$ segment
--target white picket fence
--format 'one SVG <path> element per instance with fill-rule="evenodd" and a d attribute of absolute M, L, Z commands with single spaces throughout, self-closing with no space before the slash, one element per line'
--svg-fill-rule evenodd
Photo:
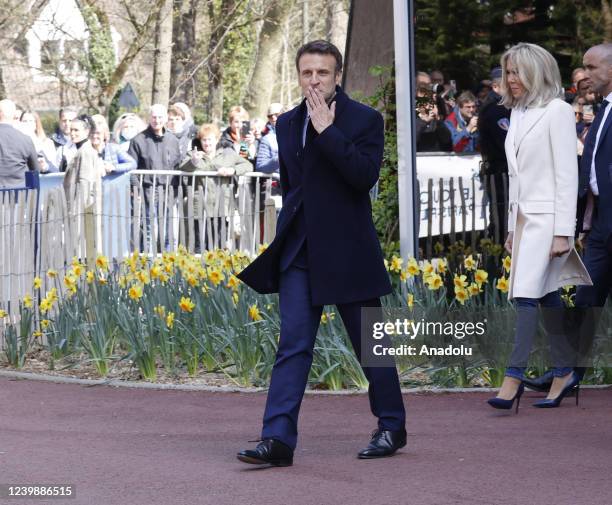
<path fill-rule="evenodd" d="M 91 267 L 99 254 L 121 261 L 135 251 L 141 251 L 153 257 L 182 246 L 195 255 L 209 246 L 243 251 L 251 255 L 256 254 L 261 244 L 271 242 L 275 233 L 277 213 L 271 187 L 276 175 L 253 172 L 237 178 L 218 176 L 216 172 L 135 171 L 126 176 L 124 185 L 114 184 L 104 188 L 101 195 L 94 191 L 95 204 L 87 206 L 90 198 L 78 190 L 76 201 L 70 208 L 62 185 L 40 190 L 0 190 L 0 309 L 8 311 L 11 318 L 17 315 L 19 301 L 27 294 L 32 294 L 34 277 L 42 279 L 41 293 L 57 282 L 46 275 L 49 270 L 55 270 L 61 279 L 74 258 Z M 150 202 L 144 202 L 143 179 L 147 175 L 155 178 L 149 194 Z M 181 184 L 176 187 L 166 184 L 158 184 L 158 177 L 181 176 Z M 207 194 L 209 184 L 197 185 L 201 181 L 212 179 L 215 195 Z M 211 217 L 206 214 L 212 205 L 214 216 L 225 213 L 228 217 Z M 128 183 L 130 175 L 139 181 L 134 187 Z M 194 205 L 198 197 L 209 205 Z M 196 250 L 196 234 L 200 239 L 200 250 Z"/>

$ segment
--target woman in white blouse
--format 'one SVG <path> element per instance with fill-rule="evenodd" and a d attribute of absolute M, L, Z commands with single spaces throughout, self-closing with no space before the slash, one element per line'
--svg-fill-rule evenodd
<path fill-rule="evenodd" d="M 513 351 L 500 392 L 497 397 L 487 401 L 494 408 L 511 409 L 515 400 L 519 403 L 524 387 L 522 381 L 538 324 L 538 305 L 550 311 L 562 310 L 563 306 L 558 289 L 566 285 L 591 284 L 590 278 L 574 248 L 573 240 L 575 228 L 578 175 L 574 113 L 572 107 L 560 98 L 563 92 L 558 64 L 549 52 L 534 44 L 521 43 L 507 50 L 501 59 L 502 75 L 502 104 L 512 109 L 510 125 L 505 144 L 509 176 L 509 233 L 504 247 L 513 255 L 509 281 L 509 298 L 514 300 L 517 311 L 516 333 Z M 553 362 L 554 378 L 548 397 L 533 404 L 539 407 L 557 407 L 565 395 L 579 386 L 579 380 L 572 368 Z M 555 357 L 555 342 L 553 341 L 553 361 Z"/>

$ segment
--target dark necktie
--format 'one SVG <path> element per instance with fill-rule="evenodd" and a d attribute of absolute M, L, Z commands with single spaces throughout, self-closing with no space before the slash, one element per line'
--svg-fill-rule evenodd
<path fill-rule="evenodd" d="M 309 145 L 318 135 L 312 123 L 312 119 L 311 121 L 309 118 L 307 126 L 306 135 L 305 146 Z"/>

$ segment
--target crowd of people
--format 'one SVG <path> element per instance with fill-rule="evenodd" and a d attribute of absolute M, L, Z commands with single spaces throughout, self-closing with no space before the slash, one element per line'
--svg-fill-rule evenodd
<path fill-rule="evenodd" d="M 77 108 L 68 106 L 60 109 L 56 130 L 49 137 L 45 132 L 39 115 L 34 111 L 21 109 L 9 99 L 0 100 L 0 143 L 3 147 L 0 156 L 0 188 L 24 187 L 26 170 L 36 170 L 42 173 L 66 172 L 66 185 L 73 185 L 86 180 L 98 179 L 107 174 L 139 170 L 183 170 L 206 166 L 206 170 L 215 171 L 222 175 L 240 174 L 246 171 L 279 172 L 278 147 L 275 135 L 276 120 L 284 109 L 280 103 L 270 103 L 266 122 L 258 117 L 250 120 L 248 112 L 241 106 L 232 107 L 229 112 L 227 128 L 222 131 L 212 124 L 195 125 L 189 107 L 183 103 L 174 103 L 167 107 L 160 104 L 151 105 L 146 123 L 136 114 L 128 112 L 117 118 L 111 129 L 105 117 L 99 114 L 92 115 L 80 114 Z M 211 132 L 215 132 L 215 145 L 210 147 Z M 151 185 L 151 178 L 145 178 L 145 188 Z M 228 149 L 236 155 L 229 156 Z"/>
<path fill-rule="evenodd" d="M 436 70 L 429 73 L 420 71 L 416 76 L 416 144 L 418 152 L 451 152 L 468 154 L 481 152 L 491 166 L 499 165 L 500 158 L 505 158 L 503 151 L 505 136 L 509 126 L 510 110 L 500 105 L 502 71 L 499 67 L 492 70 L 488 79 L 480 81 L 473 90 L 458 91 L 455 80 L 446 81 L 442 71 Z M 602 98 L 590 89 L 584 68 L 577 68 L 572 71 L 570 87 L 565 90 L 565 100 L 574 108 L 576 124 L 577 142 L 577 154 L 581 155 L 588 130 L 601 104 Z"/>

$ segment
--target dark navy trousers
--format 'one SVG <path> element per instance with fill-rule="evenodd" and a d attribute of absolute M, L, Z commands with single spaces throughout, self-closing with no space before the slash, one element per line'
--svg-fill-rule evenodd
<path fill-rule="evenodd" d="M 299 411 L 313 358 L 313 348 L 322 313 L 323 306 L 312 306 L 308 271 L 293 264 L 280 274 L 279 297 L 281 324 L 280 337 L 263 419 L 262 439 L 270 438 L 279 440 L 293 448 L 297 445 L 298 421 Z M 363 371 L 369 382 L 368 391 L 371 411 L 378 419 L 378 428 L 396 431 L 405 429 L 405 412 L 396 367 L 364 367 Z M 337 308 L 357 356 L 361 357 L 361 307 L 380 307 L 380 299 L 374 299 L 367 301 L 338 305 Z"/>
<path fill-rule="evenodd" d="M 584 309 L 591 307 L 603 307 L 612 287 L 612 254 L 606 247 L 606 237 L 602 229 L 602 225 L 599 221 L 602 216 L 596 214 L 593 223 L 593 227 L 587 239 L 586 248 L 583 260 L 585 266 L 591 278 L 593 285 L 589 286 L 582 285 L 577 287 L 575 302 L 575 307 Z M 585 325 L 587 334 L 582 336 L 585 341 L 581 343 L 581 355 L 589 355 L 598 323 L 598 313 L 595 312 Z M 577 367 L 576 371 L 581 379 L 587 370 L 583 367 Z"/>

